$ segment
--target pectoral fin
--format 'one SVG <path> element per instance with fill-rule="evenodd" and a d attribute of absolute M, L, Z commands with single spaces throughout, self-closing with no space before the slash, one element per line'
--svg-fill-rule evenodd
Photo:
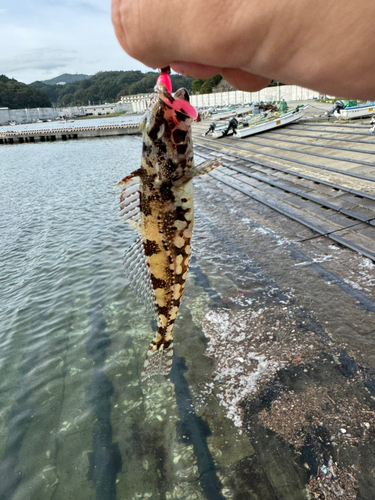
<path fill-rule="evenodd" d="M 209 159 L 195 166 L 191 169 L 189 171 L 187 175 L 191 178 L 190 179 L 196 176 L 203 175 L 208 173 L 218 167 L 222 165 L 221 161 L 221 157 L 220 157 L 213 159 Z"/>

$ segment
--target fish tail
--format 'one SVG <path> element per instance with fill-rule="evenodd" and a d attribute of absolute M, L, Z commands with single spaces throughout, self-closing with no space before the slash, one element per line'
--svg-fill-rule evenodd
<path fill-rule="evenodd" d="M 170 371 L 172 366 L 173 348 L 173 341 L 169 340 L 164 342 L 160 342 L 160 336 L 157 344 L 157 336 L 155 336 L 148 349 L 142 372 L 141 377 L 142 380 L 145 380 L 155 375 L 168 375 Z"/>

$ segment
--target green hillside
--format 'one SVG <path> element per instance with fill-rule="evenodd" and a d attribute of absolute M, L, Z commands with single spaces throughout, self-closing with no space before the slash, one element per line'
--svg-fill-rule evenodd
<path fill-rule="evenodd" d="M 123 96 L 141 93 L 151 93 L 156 83 L 158 76 L 158 72 L 151 72 L 143 73 L 140 71 L 111 71 L 107 72 L 100 72 L 93 76 L 84 80 L 71 82 L 64 85 L 51 85 L 44 82 L 38 81 L 32 84 L 35 88 L 45 93 L 55 106 L 74 106 L 100 104 L 107 102 L 117 102 Z M 191 83 L 195 79 L 179 75 L 172 75 L 171 77 L 174 90 L 183 87 L 191 91 Z"/>
<path fill-rule="evenodd" d="M 150 71 L 146 73 L 139 71 L 111 71 L 109 72 L 100 72 L 90 78 L 85 75 L 61 75 L 54 79 L 43 81 L 37 81 L 28 85 L 9 78 L 4 75 L 0 77 L 0 107 L 9 107 L 10 109 L 54 106 L 59 107 L 78 106 L 117 102 L 122 96 L 146 93 L 152 93 L 158 77 L 159 73 Z M 203 93 L 211 92 L 213 87 L 221 80 L 221 76 L 206 80 L 194 80 L 193 78 L 180 75 L 171 75 L 174 91 L 183 86 L 190 91 Z M 60 86 L 52 81 L 62 81 L 69 76 L 79 78 Z"/>
<path fill-rule="evenodd" d="M 28 85 L 9 78 L 4 75 L 0 75 L 0 107 L 7 107 L 11 109 L 43 107 L 51 107 L 51 102 L 47 95 L 31 85 Z"/>
<path fill-rule="evenodd" d="M 69 83 L 77 81 L 79 81 L 91 78 L 91 75 L 79 74 L 68 74 L 66 73 L 51 79 L 42 81 L 42 83 L 44 83 L 48 85 L 52 85 L 57 84 L 61 82 Z"/>

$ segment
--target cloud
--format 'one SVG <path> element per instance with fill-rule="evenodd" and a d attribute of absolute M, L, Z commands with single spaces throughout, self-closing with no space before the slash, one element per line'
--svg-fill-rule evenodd
<path fill-rule="evenodd" d="M 8 72 L 12 73 L 31 69 L 34 70 L 52 70 L 66 67 L 77 59 L 78 51 L 72 51 L 66 52 L 60 49 L 46 49 L 39 48 L 32 50 L 28 50 L 11 58 L 6 59 L 2 59 L 2 63 L 1 66 L 4 73 Z"/>
<path fill-rule="evenodd" d="M 120 47 L 115 37 L 110 17 L 110 1 L 97 0 L 21 0 L 8 4 L 6 11 L 0 18 L 0 46 L 8 48 L 0 53 L 0 73 L 27 83 L 52 77 L 64 72 L 94 74 L 99 71 L 136 69 L 146 70 L 145 66 L 127 56 Z"/>

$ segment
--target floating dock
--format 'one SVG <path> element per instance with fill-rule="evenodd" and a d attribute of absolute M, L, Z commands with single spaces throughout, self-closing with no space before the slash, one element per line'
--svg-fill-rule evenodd
<path fill-rule="evenodd" d="M 65 141 L 74 139 L 93 138 L 110 136 L 131 135 L 135 135 L 140 133 L 139 124 L 125 124 L 123 125 L 109 125 L 85 127 L 70 127 L 51 129 L 31 130 L 0 132 L 0 144 L 15 144 L 24 143 L 47 142 L 51 142 L 59 140 Z"/>

